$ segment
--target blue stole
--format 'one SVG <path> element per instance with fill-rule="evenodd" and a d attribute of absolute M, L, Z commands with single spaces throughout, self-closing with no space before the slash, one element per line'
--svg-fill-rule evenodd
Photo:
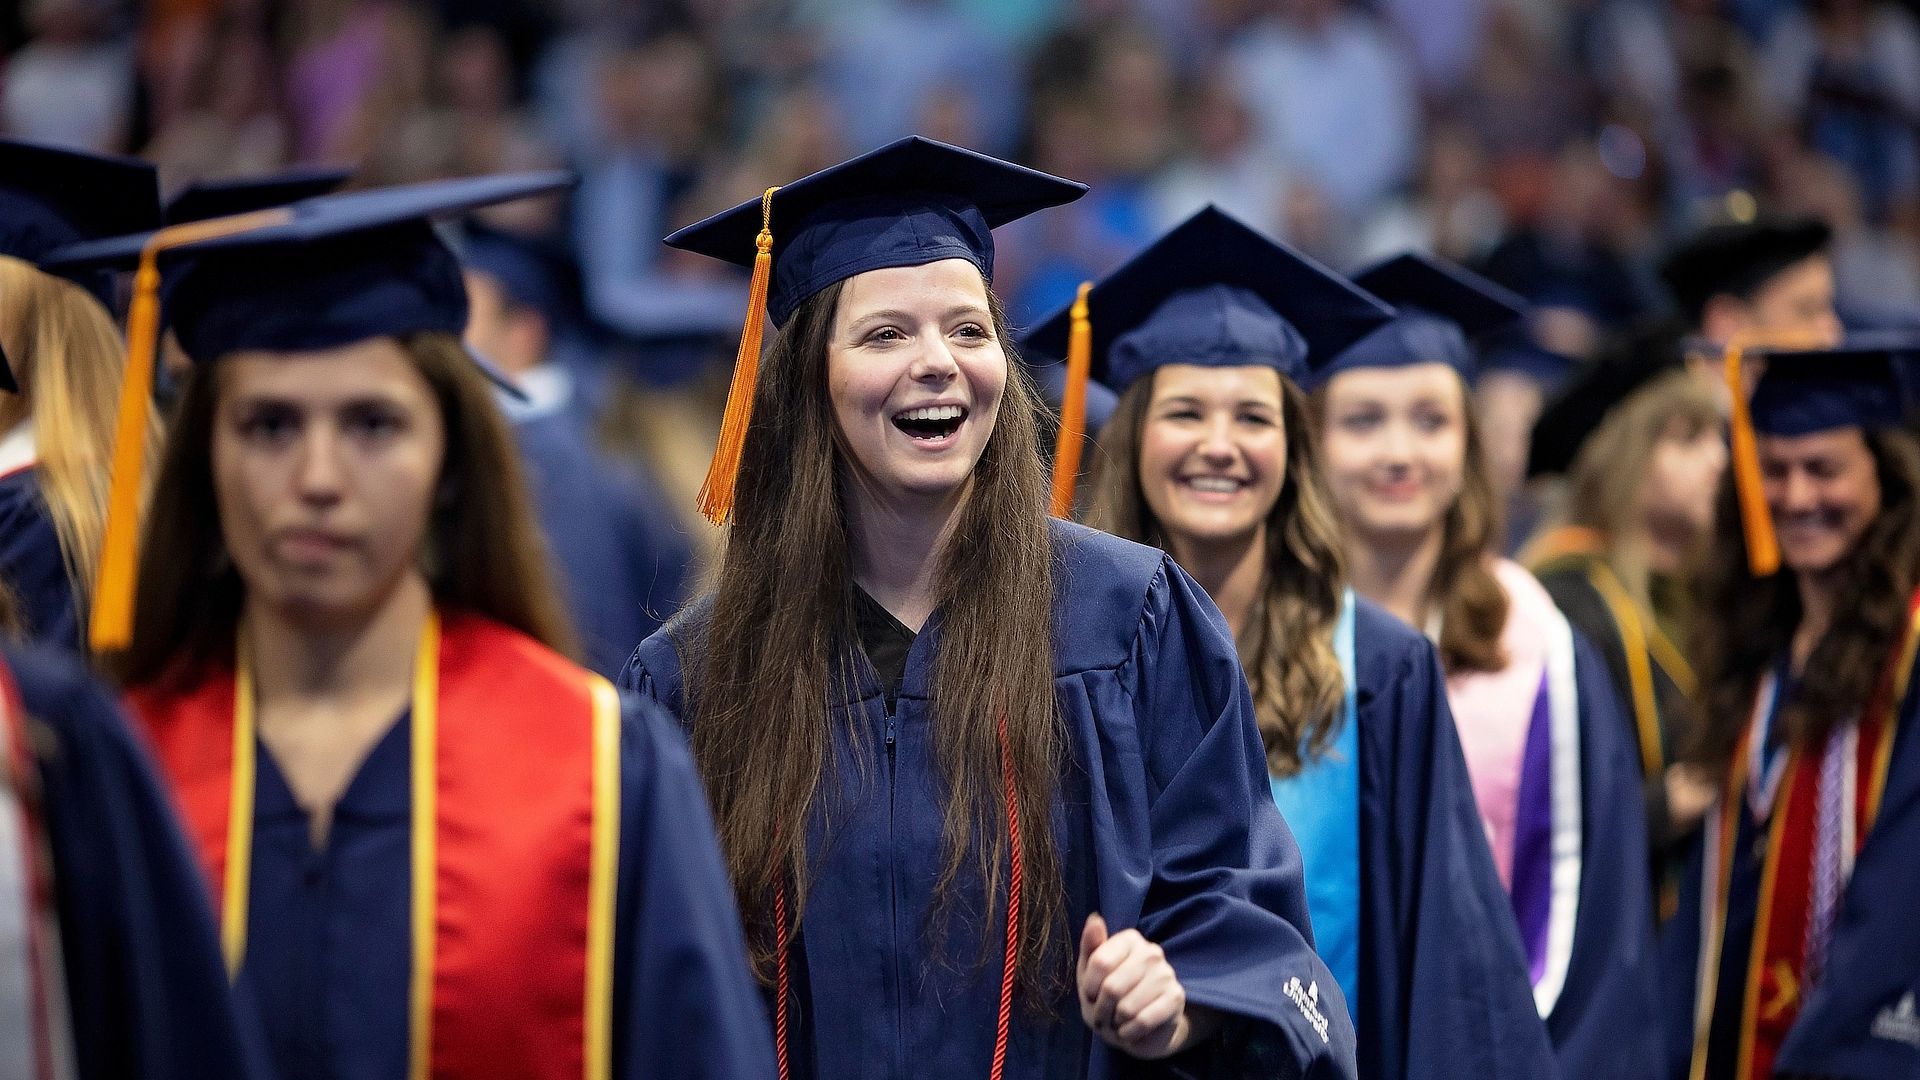
<path fill-rule="evenodd" d="M 1305 884 L 1316 950 L 1337 981 L 1347 1002 L 1358 1002 L 1359 943 L 1361 898 L 1359 816 L 1360 782 L 1354 637 L 1355 608 L 1352 590 L 1347 589 L 1334 635 L 1334 647 L 1343 673 L 1345 692 L 1340 725 L 1331 749 L 1288 779 L 1269 778 L 1273 799 L 1299 845 L 1305 868 Z"/>

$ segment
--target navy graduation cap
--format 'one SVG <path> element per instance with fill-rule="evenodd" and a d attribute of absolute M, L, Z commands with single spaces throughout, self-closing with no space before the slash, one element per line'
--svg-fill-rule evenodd
<path fill-rule="evenodd" d="M 1872 430 L 1900 426 L 1904 417 L 1904 386 L 1896 363 L 1903 354 L 1913 352 L 1917 343 L 1910 335 L 1865 335 L 1853 335 L 1842 347 L 1830 350 L 1774 352 L 1766 357 L 1766 369 L 1757 384 L 1749 408 L 1752 427 L 1757 433 L 1791 437 L 1850 427 Z"/>
<path fill-rule="evenodd" d="M 334 192 L 352 177 L 352 169 L 315 167 L 287 171 L 267 176 L 238 179 L 199 180 L 189 185 L 166 203 L 163 216 L 167 225 L 233 215 L 283 205 Z"/>
<path fill-rule="evenodd" d="M 470 219 L 465 223 L 455 246 L 461 266 L 493 279 L 513 304 L 538 311 L 553 330 L 558 330 L 561 317 L 560 289 L 550 256 L 525 240 Z"/>
<path fill-rule="evenodd" d="M 1317 376 L 1322 382 L 1341 371 L 1359 368 L 1394 367 L 1439 363 L 1452 367 L 1470 384 L 1476 374 L 1477 358 L 1469 339 L 1508 325 L 1525 315 L 1526 301 L 1497 284 L 1450 263 L 1416 253 L 1404 253 L 1354 275 L 1354 282 L 1399 308 L 1396 318 L 1332 360 Z"/>
<path fill-rule="evenodd" d="M 0 139 L 0 253 L 39 264 L 55 249 L 68 244 L 155 228 L 162 222 L 159 189 L 155 166 L 135 159 L 92 154 Z"/>
<path fill-rule="evenodd" d="M 238 350 L 289 352 L 324 350 L 372 338 L 438 331 L 459 336 L 465 329 L 468 302 L 458 261 L 434 231 L 430 219 L 571 187 L 572 173 L 554 171 L 464 179 L 320 196 L 289 205 L 174 225 L 147 235 L 73 246 L 60 254 L 68 265 L 116 265 L 132 251 L 138 261 L 106 526 L 89 635 L 94 651 L 122 650 L 130 640 L 146 398 L 150 395 L 163 285 L 167 312 L 183 350 L 195 363 L 208 363 Z"/>
<path fill-rule="evenodd" d="M 1072 202 L 1086 193 L 1087 186 L 957 147 L 916 136 L 897 141 L 784 186 L 670 235 L 665 244 L 754 269 L 747 313 L 716 452 L 699 497 L 700 513 L 717 526 L 730 518 L 739 459 L 751 413 L 764 320 L 783 327 L 798 306 L 830 285 L 871 270 L 917 266 L 949 259 L 966 259 L 991 283 L 994 253 L 992 229 L 1040 210 Z"/>
<path fill-rule="evenodd" d="M 1058 517 L 1069 514 L 1084 425 L 1084 388 L 1089 378 L 1122 392 L 1139 378 L 1168 363 L 1223 367 L 1269 365 L 1296 382 L 1390 319 L 1394 310 L 1375 296 L 1285 245 L 1272 240 L 1210 205 L 1183 222 L 1099 283 L 1082 287 L 1080 298 L 1027 333 L 1021 344 L 1036 353 L 1068 359 L 1068 386 L 1056 451 L 1052 510 Z"/>

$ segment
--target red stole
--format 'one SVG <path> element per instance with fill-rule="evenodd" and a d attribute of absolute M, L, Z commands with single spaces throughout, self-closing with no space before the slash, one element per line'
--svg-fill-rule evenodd
<path fill-rule="evenodd" d="M 513 1077 L 602 1080 L 610 1071 L 612 919 L 619 805 L 619 705 L 612 686 L 514 630 L 477 615 L 449 612 L 439 633 L 432 618 L 422 638 L 422 655 L 438 655 L 438 666 L 418 665 L 413 715 L 414 911 L 411 1078 Z M 183 693 L 152 687 L 131 689 L 127 700 L 153 741 L 162 769 L 215 893 L 231 962 L 244 954 L 245 880 L 228 878 L 230 828 L 251 831 L 252 746 L 237 743 L 237 700 L 235 671 L 223 664 Z"/>
<path fill-rule="evenodd" d="M 1811 931 L 1823 872 L 1836 910 L 1845 878 L 1821 860 L 1821 804 L 1838 805 L 1849 820 L 1841 823 L 1840 836 L 1851 840 L 1850 850 L 1832 852 L 1848 867 L 1865 844 L 1878 811 L 1909 676 L 1920 640 L 1920 590 L 1910 600 L 1904 631 L 1870 702 L 1854 724 L 1839 726 L 1814 746 L 1792 749 L 1772 809 L 1757 914 L 1746 977 L 1735 1080 L 1762 1080 L 1773 1075 L 1774 1060 L 1797 1019 L 1810 986 L 1808 966 L 1810 939 L 1830 926 Z M 1707 1028 L 1711 1021 L 1735 842 L 1747 797 L 1748 765 L 1755 725 L 1749 725 L 1736 747 L 1724 797 L 1706 831 L 1708 873 L 1714 875 L 1702 903 L 1711 934 L 1703 939 L 1703 962 L 1700 969 L 1701 1009 L 1697 1028 L 1693 1076 L 1704 1076 Z M 1828 757 L 1836 755 L 1837 769 L 1823 769 Z M 1838 839 L 1829 835 L 1825 843 L 1832 848 Z"/>

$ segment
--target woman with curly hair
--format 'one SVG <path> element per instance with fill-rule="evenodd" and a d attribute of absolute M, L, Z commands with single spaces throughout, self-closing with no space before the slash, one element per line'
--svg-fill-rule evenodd
<path fill-rule="evenodd" d="M 1777 1075 L 1906 1079 L 1920 1064 L 1920 932 L 1913 917 L 1914 855 L 1920 847 L 1920 739 L 1912 677 L 1920 620 L 1920 447 L 1902 427 L 1902 390 L 1888 354 L 1870 348 L 1770 355 L 1749 409 L 1735 408 L 1732 479 L 1721 486 L 1715 552 L 1701 583 L 1694 653 L 1700 678 L 1700 723 L 1682 758 L 1721 784 L 1664 944 L 1670 998 L 1669 1053 L 1674 1075 L 1701 1080 L 1756 1080 Z"/>
<path fill-rule="evenodd" d="M 1095 450 L 1089 522 L 1123 537 L 1163 547 L 1209 591 L 1234 633 L 1265 749 L 1270 789 L 1303 853 L 1316 949 L 1337 977 L 1359 1034 L 1361 1077 L 1538 1077 L 1552 1072 L 1551 1050 L 1534 1008 L 1518 938 L 1477 815 L 1437 656 L 1427 640 L 1345 586 L 1343 546 L 1298 379 L 1385 313 L 1369 296 L 1215 209 L 1207 208 L 1090 290 L 1089 367 L 1125 391 Z M 1070 339 L 1071 314 L 1065 312 L 1037 328 L 1029 343 L 1058 350 Z"/>
<path fill-rule="evenodd" d="M 1346 558 L 1354 588 L 1435 641 L 1448 676 L 1448 698 L 1470 770 L 1476 802 L 1521 933 L 1539 1015 L 1546 1021 L 1563 1076 L 1639 1078 L 1658 1075 L 1657 997 L 1639 775 L 1604 664 L 1525 569 L 1495 555 L 1499 514 L 1467 391 L 1475 356 L 1466 334 L 1514 318 L 1520 301 L 1457 267 L 1403 255 L 1357 276 L 1356 282 L 1400 307 L 1397 319 L 1334 359 L 1315 399 L 1322 460 L 1347 531 Z"/>

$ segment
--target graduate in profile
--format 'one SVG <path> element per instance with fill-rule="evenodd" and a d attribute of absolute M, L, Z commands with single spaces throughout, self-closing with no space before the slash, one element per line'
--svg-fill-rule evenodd
<path fill-rule="evenodd" d="M 1229 632 L 1203 591 L 1164 553 L 1047 517 L 1047 480 L 1036 443 L 1036 394 L 1018 370 L 992 280 L 992 227 L 1081 196 L 1083 186 L 916 137 L 844 163 L 676 234 L 668 243 L 750 266 L 779 336 L 756 367 L 761 312 L 753 310 L 703 511 L 731 525 L 717 588 L 639 646 L 622 681 L 668 705 L 686 724 L 712 801 L 786 1077 L 946 1077 L 1353 1076 L 1353 1033 L 1337 983 L 1312 951 L 1299 854 L 1270 798 L 1259 730 Z"/>
<path fill-rule="evenodd" d="M 112 658 L 182 816 L 216 907 L 220 945 L 247 1031 L 272 1074 L 360 1080 L 505 1077 L 771 1076 L 773 1053 L 697 780 L 672 719 L 567 659 L 573 639 L 551 590 L 508 428 L 483 372 L 459 341 L 468 310 L 460 268 L 427 217 L 560 190 L 571 178 L 550 172 L 332 195 L 69 250 L 72 265 L 139 254 L 120 447 L 135 447 L 158 320 L 157 295 L 164 271 L 167 317 L 192 366 L 163 455 L 142 551 L 130 530 L 143 464 L 137 454 L 118 455 L 90 632 L 96 653 Z"/>
<path fill-rule="evenodd" d="M 1478 817 L 1437 654 L 1423 636 L 1346 587 L 1339 521 L 1319 466 L 1302 380 L 1308 371 L 1389 318 L 1390 309 L 1346 281 L 1210 206 L 1092 288 L 1086 299 L 1087 370 L 1124 392 L 1094 451 L 1088 523 L 1166 550 L 1210 592 L 1232 627 L 1253 696 L 1273 796 L 1303 852 L 1316 949 L 1334 973 L 1354 1016 L 1363 1078 L 1536 1078 L 1553 1072 L 1552 1050 L 1535 1009 L 1519 938 Z M 1036 328 L 1025 344 L 1043 352 L 1070 351 L 1077 311 L 1068 308 Z M 1057 469 L 1056 497 L 1071 476 Z"/>
<path fill-rule="evenodd" d="M 1905 1080 L 1920 1074 L 1920 920 L 1915 919 L 1916 852 L 1920 852 L 1920 724 L 1913 676 L 1920 618 L 1920 448 L 1902 425 L 1902 386 L 1889 353 L 1870 346 L 1768 355 L 1749 408 L 1740 398 L 1740 361 L 1726 365 L 1734 401 L 1731 475 L 1722 485 L 1715 550 L 1700 589 L 1695 660 L 1701 676 L 1701 716 L 1685 759 L 1724 781 L 1665 935 L 1671 1075 L 1696 1080 L 1764 1080 L 1775 1075 Z"/>

